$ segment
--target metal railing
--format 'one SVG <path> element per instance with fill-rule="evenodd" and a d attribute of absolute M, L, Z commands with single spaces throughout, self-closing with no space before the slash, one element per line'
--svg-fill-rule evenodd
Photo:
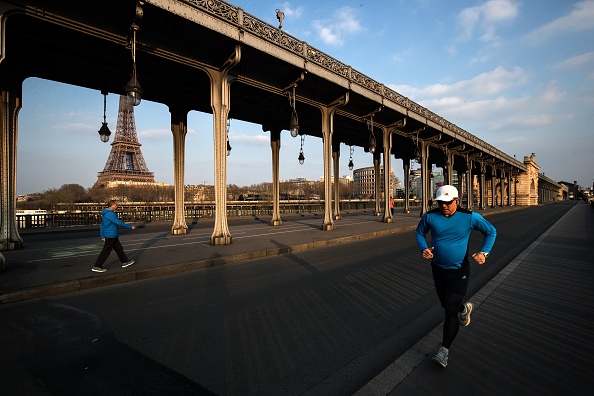
<path fill-rule="evenodd" d="M 101 221 L 101 211 L 105 207 L 98 204 L 78 204 L 70 206 L 76 209 L 66 212 L 61 210 L 52 213 L 16 214 L 16 224 L 19 229 L 54 228 L 85 226 L 98 226 Z M 153 204 L 139 203 L 119 203 L 117 212 L 120 219 L 124 221 L 133 223 L 163 221 L 174 221 L 175 206 L 173 203 L 157 203 Z M 263 201 L 245 202 L 231 202 L 227 206 L 227 217 L 248 217 L 271 216 L 273 209 L 272 202 Z M 307 214 L 315 213 L 320 214 L 324 213 L 324 200 L 314 201 L 293 201 L 281 202 L 280 207 L 281 214 Z M 213 218 L 215 214 L 215 203 L 205 203 L 203 204 L 186 204 L 184 208 L 186 220 L 191 222 L 203 218 Z M 347 200 L 340 203 L 341 211 L 358 210 L 370 210 L 375 209 L 375 202 L 371 200 Z M 421 202 L 417 200 L 410 200 L 410 207 L 419 207 Z M 402 199 L 396 199 L 395 208 L 402 208 L 404 204 Z"/>

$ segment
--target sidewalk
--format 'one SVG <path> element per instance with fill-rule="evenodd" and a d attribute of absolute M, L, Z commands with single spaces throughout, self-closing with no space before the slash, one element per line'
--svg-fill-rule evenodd
<path fill-rule="evenodd" d="M 594 262 L 591 249 L 594 244 L 594 209 L 581 201 L 475 295 L 469 298 L 475 305 L 470 326 L 461 329 L 451 349 L 447 368 L 440 367 L 430 359 L 441 342 L 442 324 L 437 327 L 356 394 L 357 396 L 378 395 L 517 395 L 580 395 L 591 394 L 594 387 Z"/>
<path fill-rule="evenodd" d="M 75 229 L 51 229 L 41 233 L 37 230 L 22 232 L 25 248 L 3 252 L 8 267 L 0 273 L 0 304 L 35 298 L 40 298 L 71 292 L 146 279 L 219 265 L 233 263 L 275 255 L 312 249 L 333 244 L 338 244 L 395 233 L 414 230 L 419 220 L 419 208 L 407 214 L 402 213 L 402 208 L 395 208 L 393 223 L 384 223 L 381 216 L 373 216 L 372 211 L 360 211 L 342 212 L 342 220 L 335 220 L 335 231 L 322 231 L 323 214 L 310 213 L 283 217 L 283 226 L 275 227 L 268 225 L 270 218 L 230 218 L 228 222 L 233 244 L 222 246 L 210 246 L 210 239 L 213 229 L 213 219 L 200 219 L 197 224 L 191 224 L 186 235 L 171 235 L 171 223 L 150 223 L 138 226 L 137 231 L 123 230 L 121 240 L 129 257 L 137 262 L 134 266 L 123 269 L 115 264 L 117 260 L 113 252 L 106 264 L 111 266 L 106 273 L 94 273 L 89 270 L 101 249 L 102 243 L 98 235 L 98 227 L 79 227 Z M 487 208 L 478 212 L 485 216 L 512 210 L 521 210 L 522 206 Z"/>

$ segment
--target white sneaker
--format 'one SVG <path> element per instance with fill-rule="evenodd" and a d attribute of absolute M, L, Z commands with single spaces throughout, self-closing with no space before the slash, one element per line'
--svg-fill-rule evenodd
<path fill-rule="evenodd" d="M 106 272 L 107 270 L 105 268 L 99 267 L 92 267 L 92 271 L 95 272 Z"/>
<path fill-rule="evenodd" d="M 135 263 L 135 261 L 134 260 L 130 260 L 130 261 L 123 263 L 122 264 L 122 268 L 128 267 L 129 266 Z"/>
<path fill-rule="evenodd" d="M 469 325 L 470 323 L 470 315 L 473 310 L 473 304 L 470 302 L 466 302 L 464 305 L 465 309 L 464 311 L 460 313 L 459 311 L 458 316 L 459 325 L 465 327 Z"/>
<path fill-rule="evenodd" d="M 449 351 L 448 349 L 442 346 L 441 345 L 437 352 L 432 358 L 433 361 L 445 368 L 446 367 L 448 363 L 448 359 Z"/>

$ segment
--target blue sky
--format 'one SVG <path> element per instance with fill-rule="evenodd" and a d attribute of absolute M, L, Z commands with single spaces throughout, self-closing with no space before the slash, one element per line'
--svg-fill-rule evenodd
<path fill-rule="evenodd" d="M 534 153 L 542 173 L 556 181 L 576 181 L 583 186 L 592 186 L 594 177 L 594 0 L 424 0 L 324 1 L 314 0 L 283 2 L 260 0 L 230 2 L 249 13 L 277 27 L 275 8 L 284 11 L 283 30 L 404 95 L 519 160 Z M 40 192 L 70 182 L 91 188 L 105 165 L 111 146 L 100 142 L 97 132 L 103 119 L 103 97 L 100 92 L 38 79 L 26 79 L 23 88 L 23 106 L 19 114 L 17 194 Z M 228 184 L 247 185 L 272 181 L 269 136 L 260 126 L 231 120 L 229 137 L 233 150 L 228 159 Z M 173 147 L 168 109 L 163 105 L 143 100 L 135 110 L 136 126 L 144 159 L 157 180 L 173 184 Z M 214 184 L 212 115 L 193 112 L 188 117 L 189 130 L 186 140 L 186 184 Z M 303 177 L 317 181 L 323 173 L 322 144 L 318 138 L 306 137 L 304 145 L 305 164 L 298 164 L 300 139 L 292 139 L 287 131 L 282 134 L 280 179 Z M 113 134 L 116 128 L 119 98 L 112 94 L 107 96 L 107 121 Z M 356 147 L 353 158 L 356 167 L 372 166 L 372 155 Z M 341 150 L 341 175 L 348 175 L 349 147 L 342 145 Z M 396 175 L 402 178 L 402 161 L 391 159 Z"/>

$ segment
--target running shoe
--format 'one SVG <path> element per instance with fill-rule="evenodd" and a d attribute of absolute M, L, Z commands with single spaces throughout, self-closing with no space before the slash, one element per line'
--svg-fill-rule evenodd
<path fill-rule="evenodd" d="M 107 270 L 107 269 L 100 267 L 94 267 L 93 266 L 92 271 L 97 272 L 106 272 Z"/>
<path fill-rule="evenodd" d="M 473 304 L 470 302 L 466 302 L 464 305 L 464 311 L 458 313 L 459 325 L 465 327 L 469 325 L 471 320 L 470 317 L 471 313 L 473 310 Z"/>
<path fill-rule="evenodd" d="M 442 346 L 441 345 L 437 352 L 432 358 L 433 361 L 445 368 L 446 367 L 448 363 L 448 359 L 449 351 L 448 349 Z"/>

